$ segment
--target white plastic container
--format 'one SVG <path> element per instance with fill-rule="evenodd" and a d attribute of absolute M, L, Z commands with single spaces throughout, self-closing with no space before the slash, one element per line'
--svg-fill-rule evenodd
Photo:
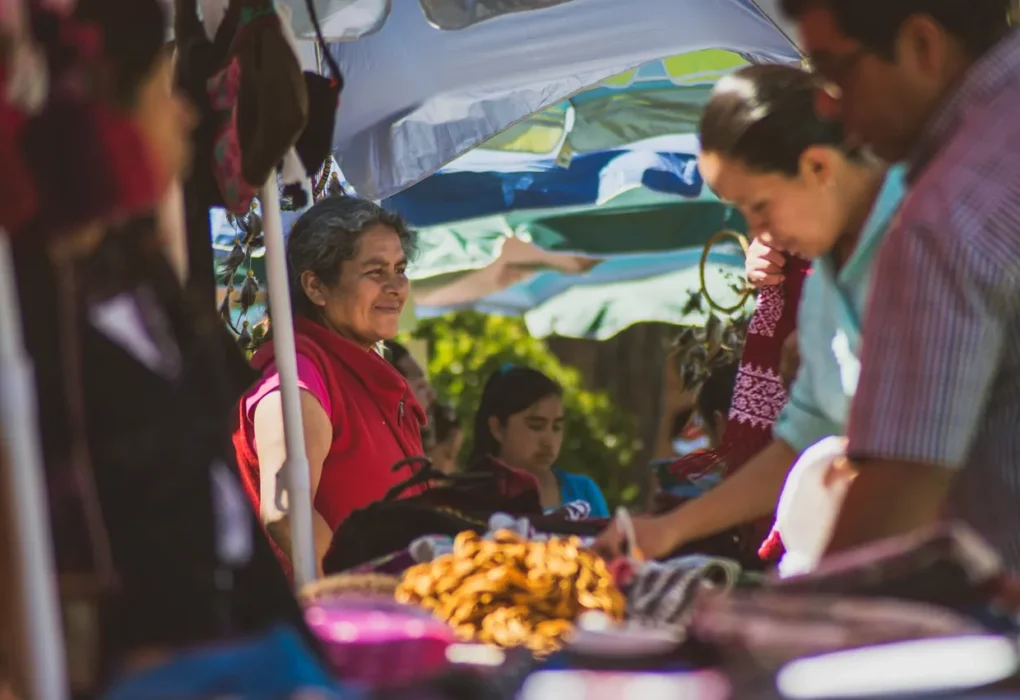
<path fill-rule="evenodd" d="M 813 571 L 823 556 L 831 539 L 850 481 L 845 478 L 834 479 L 827 487 L 825 483 L 826 476 L 835 461 L 845 456 L 846 439 L 840 435 L 821 440 L 804 451 L 791 470 L 780 496 L 774 529 L 778 531 L 786 551 L 778 566 L 778 574 L 783 578 Z"/>

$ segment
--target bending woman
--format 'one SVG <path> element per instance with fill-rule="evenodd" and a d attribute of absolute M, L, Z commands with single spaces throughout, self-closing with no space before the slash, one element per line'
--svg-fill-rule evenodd
<path fill-rule="evenodd" d="M 844 433 L 848 406 L 855 389 L 859 329 L 866 303 L 872 259 L 904 190 L 900 170 L 890 171 L 864 154 L 846 148 L 841 124 L 819 118 L 814 111 L 815 83 L 812 76 L 794 67 L 765 65 L 746 68 L 718 82 L 701 121 L 702 153 L 698 162 L 703 177 L 721 197 L 740 206 L 754 236 L 769 247 L 815 261 L 805 286 L 797 323 L 801 363 L 788 400 L 776 424 L 772 441 L 736 473 L 711 491 L 665 515 L 635 522 L 642 549 L 651 556 L 663 556 L 683 545 L 773 513 L 786 478 L 796 458 L 807 447 L 824 438 Z M 618 547 L 619 533 L 609 530 L 600 545 L 610 551 Z"/>
<path fill-rule="evenodd" d="M 468 464 L 470 469 L 485 459 L 495 458 L 514 468 L 529 472 L 538 480 L 541 505 L 548 512 L 566 504 L 581 501 L 589 507 L 588 517 L 596 519 L 609 517 L 607 504 L 599 486 L 588 476 L 568 473 L 554 467 L 563 443 L 564 412 L 561 387 L 549 377 L 533 368 L 511 366 L 496 371 L 486 383 L 474 421 L 474 444 Z"/>
<path fill-rule="evenodd" d="M 405 271 L 417 237 L 399 217 L 364 199 L 336 196 L 319 202 L 297 219 L 286 243 L 296 337 L 298 378 L 313 501 L 313 525 L 317 563 L 328 549 L 334 529 L 353 511 L 371 505 L 409 475 L 393 472 L 392 467 L 404 458 L 422 456 L 421 429 L 427 419 L 406 380 L 379 354 L 378 344 L 398 334 L 398 320 L 408 298 L 409 284 Z M 285 569 L 290 570 L 290 530 L 288 518 L 275 505 L 276 479 L 286 457 L 278 372 L 271 342 L 252 357 L 252 366 L 262 371 L 262 378 L 241 400 L 239 422 L 234 442 L 246 488 L 278 550 Z"/>

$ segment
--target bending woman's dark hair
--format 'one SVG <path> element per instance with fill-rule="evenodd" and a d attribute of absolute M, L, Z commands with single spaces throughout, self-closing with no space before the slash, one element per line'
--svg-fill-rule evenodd
<path fill-rule="evenodd" d="M 764 173 L 776 172 L 792 177 L 798 175 L 801 155 L 811 146 L 823 145 L 841 148 L 845 140 L 844 129 L 839 121 L 820 118 L 814 108 L 818 86 L 812 75 L 796 67 L 771 64 L 746 67 L 720 80 L 714 88 L 699 125 L 701 151 L 739 161 L 750 169 Z M 848 156 L 854 157 L 856 152 L 847 152 Z"/>
<path fill-rule="evenodd" d="M 711 423 L 717 412 L 725 417 L 728 415 L 735 387 L 740 362 L 733 362 L 714 368 L 700 389 L 697 400 L 698 411 L 704 421 Z"/>
<path fill-rule="evenodd" d="M 474 422 L 474 443 L 467 463 L 470 467 L 486 457 L 495 456 L 499 453 L 501 447 L 489 428 L 490 418 L 494 417 L 504 424 L 510 416 L 525 410 L 545 398 L 552 396 L 562 396 L 562 386 L 541 372 L 531 368 L 508 365 L 493 373 L 486 382 Z"/>

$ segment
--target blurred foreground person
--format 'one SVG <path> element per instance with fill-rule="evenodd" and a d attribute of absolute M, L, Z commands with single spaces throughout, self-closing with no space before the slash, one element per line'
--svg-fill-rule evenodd
<path fill-rule="evenodd" d="M 1010 26 L 1011 0 L 917 0 L 893 2 L 877 0 L 783 0 L 783 9 L 797 21 L 804 47 L 822 81 L 817 100 L 820 112 L 841 115 L 851 142 L 867 144 L 883 159 L 906 162 L 909 191 L 876 262 L 872 309 L 863 328 L 859 383 L 849 420 L 848 453 L 857 476 L 850 489 L 830 546 L 840 549 L 907 532 L 945 516 L 962 518 L 1001 552 L 1009 569 L 1020 572 L 1020 447 L 1016 427 L 1020 419 L 1020 119 L 1020 31 Z"/>
<path fill-rule="evenodd" d="M 145 218 L 114 226 L 106 220 L 61 225 L 54 223 L 54 212 L 44 211 L 14 236 L 16 272 L 27 349 L 34 365 L 40 425 L 62 591 L 74 599 L 99 597 L 99 620 L 71 615 L 64 630 L 71 648 L 71 676 L 82 691 L 95 692 L 87 667 L 99 664 L 109 673 L 139 670 L 186 648 L 263 632 L 278 622 L 304 628 L 301 613 L 237 481 L 230 441 L 232 407 L 253 377 L 214 311 L 185 297 L 176 274 L 163 255 L 154 220 Z M 158 0 L 79 0 L 75 18 L 102 31 L 96 87 L 111 110 L 128 118 L 148 157 L 121 167 L 133 167 L 135 180 L 152 186 L 147 196 L 153 207 L 187 163 L 195 113 L 173 88 L 171 58 L 164 46 L 166 23 Z"/>

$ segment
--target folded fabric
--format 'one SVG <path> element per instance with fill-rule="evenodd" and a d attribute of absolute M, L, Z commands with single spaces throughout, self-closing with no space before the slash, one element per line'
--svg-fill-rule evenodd
<path fill-rule="evenodd" d="M 636 565 L 632 573 L 632 579 L 626 589 L 628 619 L 650 626 L 678 627 L 686 623 L 697 595 L 704 590 L 712 590 L 718 593 L 729 591 L 737 584 L 742 569 L 737 562 L 726 559 L 693 555 L 660 562 L 647 562 Z"/>
<path fill-rule="evenodd" d="M 305 700 L 360 700 L 363 696 L 362 691 L 336 683 L 305 646 L 298 634 L 289 628 L 279 628 L 261 637 L 232 644 L 193 650 L 178 654 L 166 663 L 155 668 L 120 679 L 104 696 L 105 700 L 171 700 L 204 697 L 235 697 L 247 700 L 279 700 L 289 698 Z"/>
<path fill-rule="evenodd" d="M 576 500 L 562 504 L 558 507 L 547 510 L 547 514 L 552 515 L 562 515 L 566 520 L 573 521 L 581 521 L 589 518 L 591 514 L 591 506 L 588 502 L 580 500 Z"/>

